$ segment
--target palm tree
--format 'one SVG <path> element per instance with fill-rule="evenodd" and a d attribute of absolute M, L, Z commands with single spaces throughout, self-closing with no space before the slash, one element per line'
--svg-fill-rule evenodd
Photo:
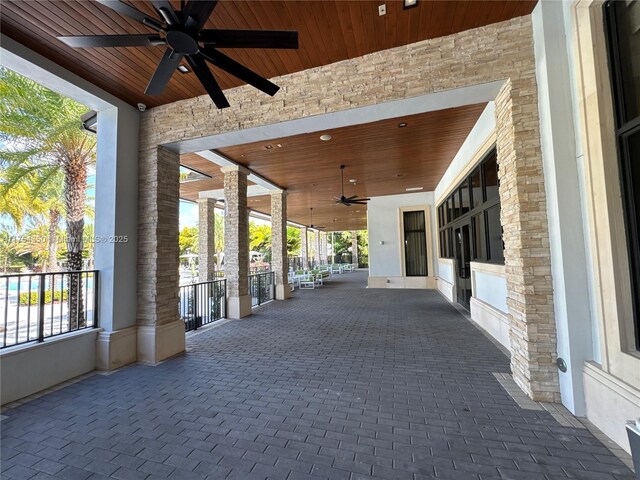
<path fill-rule="evenodd" d="M 16 168 L 10 164 L 0 175 L 0 211 L 9 215 L 18 231 L 22 229 L 25 219 L 29 218 L 38 223 L 42 223 L 39 217 L 46 216 L 48 229 L 47 240 L 47 253 L 45 261 L 41 264 L 43 272 L 52 272 L 57 269 L 58 229 L 65 208 L 64 201 L 62 172 L 58 170 L 53 172 L 51 176 L 42 176 L 43 170 L 33 170 L 24 175 L 24 167 Z"/>
<path fill-rule="evenodd" d="M 96 137 L 81 128 L 80 117 L 88 108 L 70 99 L 62 96 L 8 69 L 0 69 L 0 141 L 3 145 L 0 151 L 0 163 L 9 171 L 14 185 L 18 184 L 20 179 L 36 171 L 41 179 L 54 179 L 57 172 L 62 172 L 64 179 L 65 220 L 67 239 L 67 268 L 73 271 L 82 269 L 83 236 L 88 166 L 95 162 L 96 152 Z M 69 290 L 69 316 L 72 328 L 84 326 L 82 291 L 79 275 L 70 275 Z"/>

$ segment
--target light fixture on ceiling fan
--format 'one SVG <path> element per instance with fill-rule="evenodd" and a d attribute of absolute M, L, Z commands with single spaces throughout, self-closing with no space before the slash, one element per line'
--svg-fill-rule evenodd
<path fill-rule="evenodd" d="M 324 229 L 327 227 L 322 226 L 318 226 L 313 224 L 313 209 L 311 206 L 310 211 L 310 223 L 309 228 L 316 229 Z"/>
<path fill-rule="evenodd" d="M 340 165 L 341 175 L 341 197 L 334 197 L 336 204 L 342 204 L 349 207 L 354 204 L 359 205 L 366 205 L 366 202 L 370 200 L 369 198 L 359 198 L 355 195 L 349 197 L 345 197 L 344 192 L 344 173 L 345 165 Z"/>
<path fill-rule="evenodd" d="M 112 47 L 143 47 L 163 46 L 167 47 L 145 91 L 149 95 L 161 95 L 176 69 L 184 73 L 186 68 L 179 63 L 185 58 L 216 106 L 221 109 L 230 106 L 225 96 L 207 64 L 208 62 L 239 79 L 272 96 L 279 90 L 278 86 L 219 51 L 218 48 L 263 48 L 298 49 L 298 33 L 293 31 L 202 29 L 218 3 L 218 0 L 197 0 L 181 1 L 180 10 L 175 10 L 169 0 L 150 0 L 161 19 L 157 19 L 142 12 L 119 0 L 96 0 L 101 4 L 154 30 L 156 34 L 64 36 L 57 37 L 70 47 L 77 48 Z"/>

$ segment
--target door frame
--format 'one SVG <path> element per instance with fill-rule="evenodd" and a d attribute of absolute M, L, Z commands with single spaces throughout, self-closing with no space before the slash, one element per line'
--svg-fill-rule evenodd
<path fill-rule="evenodd" d="M 399 236 L 400 239 L 399 246 L 399 259 L 401 267 L 401 277 L 407 277 L 406 272 L 405 236 L 404 233 L 404 212 L 423 211 L 425 216 L 425 246 L 427 254 L 427 277 L 411 277 L 414 278 L 423 278 L 434 277 L 433 249 L 432 226 L 432 217 L 431 213 L 432 205 L 420 205 L 416 206 L 398 207 L 398 214 Z"/>

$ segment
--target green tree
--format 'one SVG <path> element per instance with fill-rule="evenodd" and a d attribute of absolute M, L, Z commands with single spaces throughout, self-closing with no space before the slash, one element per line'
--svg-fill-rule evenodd
<path fill-rule="evenodd" d="M 62 172 L 64 179 L 65 218 L 67 250 L 67 265 L 69 270 L 80 270 L 82 266 L 83 237 L 88 167 L 96 161 L 96 137 L 81 128 L 80 116 L 87 111 L 87 107 L 47 89 L 28 79 L 7 69 L 0 69 L 0 140 L 3 145 L 0 155 L 0 159 L 9 179 L 9 184 L 16 185 L 24 177 L 37 171 L 41 178 L 55 178 L 57 172 Z M 69 288 L 69 316 L 72 328 L 84 325 L 82 290 L 78 276 L 71 276 Z"/>
<path fill-rule="evenodd" d="M 250 221 L 249 228 L 250 250 L 259 252 L 265 254 L 269 253 L 271 246 L 271 226 L 265 224 L 259 225 L 252 221 Z"/>
<path fill-rule="evenodd" d="M 179 253 L 181 256 L 189 253 L 193 254 L 198 253 L 198 246 L 199 238 L 198 240 L 199 232 L 197 225 L 196 227 L 185 227 L 180 231 L 179 236 Z"/>
<path fill-rule="evenodd" d="M 301 230 L 295 227 L 287 226 L 287 249 L 289 255 L 300 255 L 301 239 Z"/>

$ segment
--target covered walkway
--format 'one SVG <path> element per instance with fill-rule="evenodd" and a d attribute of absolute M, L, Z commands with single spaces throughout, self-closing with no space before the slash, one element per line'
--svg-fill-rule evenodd
<path fill-rule="evenodd" d="M 108 477 L 123 479 L 165 478 L 204 479 L 287 479 L 326 478 L 351 480 L 369 478 L 396 479 L 441 478 L 466 479 L 632 479 L 631 472 L 586 429 L 563 426 L 546 411 L 521 408 L 502 387 L 493 373 L 509 373 L 509 359 L 435 291 L 365 289 L 366 274 L 359 272 L 339 277 L 318 290 L 297 292 L 291 300 L 264 305 L 251 316 L 187 335 L 188 353 L 153 367 L 131 366 L 107 375 L 96 375 L 6 411 L 2 424 L 2 478 L 37 478 L 94 479 Z"/>

